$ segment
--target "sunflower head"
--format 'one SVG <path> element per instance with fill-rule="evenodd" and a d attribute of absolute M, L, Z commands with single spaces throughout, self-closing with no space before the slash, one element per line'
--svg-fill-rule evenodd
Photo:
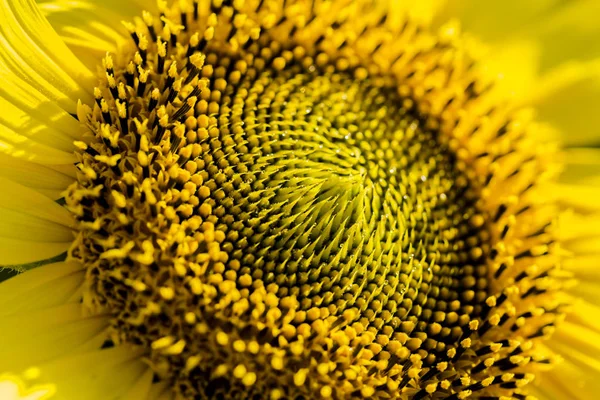
<path fill-rule="evenodd" d="M 532 111 L 517 107 L 481 62 L 477 45 L 463 37 L 454 21 L 434 30 L 413 11 L 390 1 L 209 1 L 185 0 L 159 3 L 157 8 L 123 24 L 131 40 L 99 61 L 92 101 L 79 101 L 76 116 L 86 131 L 75 140 L 75 179 L 64 193 L 64 206 L 74 218 L 75 237 L 68 252 L 68 263 L 81 267 L 84 277 L 73 297 L 89 316 L 106 318 L 99 349 L 132 348 L 143 357 L 155 385 L 169 385 L 172 398 L 293 399 L 320 398 L 424 399 L 527 398 L 527 386 L 539 372 L 559 359 L 545 344 L 564 317 L 571 298 L 564 293 L 567 275 L 560 267 L 563 257 L 555 222 L 559 206 L 545 199 L 545 185 L 556 177 L 556 146 L 542 138 L 549 130 L 534 120 Z"/>
<path fill-rule="evenodd" d="M 67 207 L 77 216 L 79 233 L 69 255 L 87 267 L 85 303 L 93 309 L 112 312 L 111 344 L 133 343 L 149 349 L 149 359 L 158 378 L 175 381 L 175 391 L 184 397 L 223 395 L 232 397 L 270 394 L 271 398 L 305 396 L 318 392 L 324 397 L 380 396 L 391 391 L 423 397 L 432 394 L 464 397 L 473 392 L 512 393 L 532 379 L 528 365 L 549 360 L 533 353 L 535 339 L 549 334 L 561 311 L 541 308 L 545 294 L 559 287 L 551 276 L 555 258 L 541 266 L 531 264 L 551 252 L 546 226 L 534 201 L 538 172 L 545 167 L 542 154 L 525 148 L 532 125 L 505 106 L 487 103 L 492 89 L 483 85 L 450 25 L 437 34 L 422 31 L 411 18 L 387 23 L 385 8 L 371 13 L 380 19 L 362 19 L 363 2 L 347 8 L 335 3 L 311 9 L 300 3 L 283 9 L 279 4 L 213 3 L 201 10 L 198 3 L 180 2 L 157 18 L 146 12 L 137 25 L 127 24 L 134 42 L 119 54 L 106 56 L 95 93 L 96 105 L 80 106 L 79 119 L 89 127 L 89 134 L 78 144 L 78 179 L 66 195 Z M 532 216 L 540 226 L 523 227 Z"/>

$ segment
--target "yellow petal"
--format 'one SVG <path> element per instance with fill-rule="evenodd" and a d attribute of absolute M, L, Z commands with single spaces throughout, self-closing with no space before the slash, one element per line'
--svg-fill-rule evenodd
<path fill-rule="evenodd" d="M 0 218 L 2 222 L 0 226 L 0 265 L 19 264 L 46 259 L 59 254 L 67 250 L 73 238 L 71 228 L 74 223 L 73 216 L 64 208 L 36 191 L 0 177 Z"/>
<path fill-rule="evenodd" d="M 0 177 L 9 179 L 22 185 L 33 189 L 55 200 L 61 197 L 61 193 L 74 181 L 74 179 L 60 172 L 43 165 L 19 159 L 0 153 Z M 68 166 L 74 169 L 73 165 Z"/>
<path fill-rule="evenodd" d="M 575 302 L 575 304 L 572 310 L 568 315 L 567 320 L 574 324 L 591 329 L 596 332 L 600 332 L 600 308 L 598 305 L 581 300 Z M 596 282 L 600 282 L 599 278 L 593 278 Z"/>
<path fill-rule="evenodd" d="M 597 357 L 600 352 L 598 341 L 600 337 L 599 333 L 578 325 L 566 322 L 556 331 L 554 339 L 548 342 L 548 346 L 565 360 L 551 370 L 541 376 L 537 387 L 547 393 L 545 398 L 584 400 L 593 399 L 600 391 L 600 362 Z M 552 394 L 551 398 L 546 396 Z"/>
<path fill-rule="evenodd" d="M 547 195 L 551 198 L 555 198 L 556 199 L 567 208 L 572 208 L 579 211 L 585 212 L 600 211 L 600 188 L 582 185 L 562 184 L 556 184 L 548 187 Z"/>
<path fill-rule="evenodd" d="M 95 11 L 99 19 L 106 19 L 116 15 L 122 18 L 132 17 L 136 17 L 140 16 L 143 10 L 147 10 L 151 13 L 157 11 L 157 1 L 137 0 L 106 0 L 101 3 L 94 0 L 38 0 L 37 2 L 44 15 L 48 16 L 53 13 L 67 13 L 76 10 L 80 10 Z"/>
<path fill-rule="evenodd" d="M 127 31 L 119 21 L 128 20 L 141 16 L 142 10 L 156 12 L 156 2 L 139 0 L 109 0 L 100 2 L 91 0 L 51 0 L 40 2 L 39 7 L 42 12 L 67 45 L 80 60 L 93 71 L 98 67 L 100 61 L 106 52 L 115 52 L 120 44 L 131 39 Z"/>
<path fill-rule="evenodd" d="M 582 255 L 587 254 L 598 254 L 600 251 L 600 236 L 596 236 L 592 237 L 582 237 L 576 240 L 572 240 L 567 244 L 566 248 L 574 253 Z"/>
<path fill-rule="evenodd" d="M 83 306 L 77 301 L 51 307 L 43 307 L 35 311 L 21 310 L 0 320 L 0 330 L 4 336 L 0 345 L 0 370 L 35 370 L 36 379 L 41 383 L 50 384 L 55 388 L 59 399 L 78 399 L 84 393 L 86 399 L 106 399 L 107 393 L 116 398 L 120 398 L 138 384 L 148 374 L 148 366 L 141 361 L 142 350 L 126 346 L 120 346 L 109 349 L 101 349 L 101 345 L 107 337 L 106 329 L 109 324 L 109 317 L 101 315 L 89 316 L 84 313 Z M 60 293 L 61 288 L 57 281 L 70 279 L 72 274 L 39 285 L 49 292 Z M 14 301 L 25 301 L 29 293 L 21 293 Z M 24 279 L 29 273 L 13 279 Z M 145 387 L 138 387 L 138 393 L 142 393 Z M 44 303 L 40 298 L 39 305 Z"/>
<path fill-rule="evenodd" d="M 491 71 L 495 74 L 499 71 L 505 72 L 501 81 L 521 104 L 534 105 L 539 112 L 540 120 L 549 122 L 560 131 L 561 137 L 565 143 L 572 146 L 596 143 L 600 140 L 600 115 L 597 111 L 600 105 L 600 3 L 596 0 L 581 0 L 566 2 L 551 0 L 485 2 L 474 0 L 449 0 L 436 20 L 438 24 L 450 18 L 458 18 L 465 32 L 476 37 L 491 47 L 490 58 Z"/>
<path fill-rule="evenodd" d="M 529 393 L 539 400 L 555 400 L 559 399 L 580 400 L 585 400 L 594 399 L 596 395 L 600 392 L 600 377 L 596 371 L 592 374 L 588 373 L 587 379 L 584 371 L 589 369 L 568 361 L 564 361 L 556 366 L 552 370 L 543 373 L 536 377 L 533 384 L 528 390 Z"/>
<path fill-rule="evenodd" d="M 0 237 L 14 239 L 31 241 L 32 242 L 50 242 L 67 243 L 73 240 L 72 230 L 64 225 L 39 218 L 30 214 L 26 214 L 18 211 L 0 208 L 0 218 L 3 222 L 0 226 Z"/>
<path fill-rule="evenodd" d="M 56 171 L 61 173 L 73 179 L 77 178 L 76 168 L 74 168 L 72 164 L 65 164 L 61 165 L 59 164 L 55 164 L 53 165 L 48 165 L 49 168 Z"/>
<path fill-rule="evenodd" d="M 0 152 L 10 156 L 24 160 L 48 165 L 55 164 L 67 164 L 74 163 L 76 159 L 73 153 L 57 149 L 34 141 L 18 133 L 14 130 L 4 125 L 0 124 Z"/>
<path fill-rule="evenodd" d="M 531 0 L 527 1 L 515 0 L 493 1 L 465 0 L 447 0 L 437 16 L 436 21 L 439 24 L 451 18 L 456 18 L 461 21 L 464 31 L 469 32 L 488 42 L 494 42 L 501 41 L 517 32 L 522 30 L 533 21 L 538 20 L 548 14 L 552 6 L 558 2 L 554 0 Z"/>
<path fill-rule="evenodd" d="M 57 129 L 58 125 L 56 121 L 48 120 L 38 120 L 27 110 L 22 109 L 12 102 L 0 97 L 0 106 L 2 110 L 0 117 L 0 123 L 10 129 L 34 141 L 56 149 L 71 152 L 76 148 L 73 144 L 73 139 L 77 137 L 78 129 L 74 131 L 72 136 Z M 75 120 L 70 115 L 70 120 Z"/>
<path fill-rule="evenodd" d="M 37 268 L 24 273 L 19 274 L 13 278 L 6 281 L 0 282 L 0 302 L 3 306 L 2 311 L 2 315 L 8 315 L 14 312 L 10 308 L 6 308 L 5 304 L 7 304 L 20 296 L 27 296 L 28 292 L 37 290 L 42 286 L 47 284 L 55 280 L 83 271 L 84 267 L 78 262 L 71 261 L 67 262 L 59 262 L 45 265 L 43 268 Z M 39 307 L 43 307 L 46 303 L 41 303 Z"/>
<path fill-rule="evenodd" d="M 596 304 L 598 301 L 598 287 L 599 283 L 595 280 L 591 281 L 586 280 L 581 277 L 577 282 L 577 284 L 572 288 L 568 291 L 573 294 L 576 298 L 589 303 Z"/>
<path fill-rule="evenodd" d="M 76 262 L 61 262 L 44 266 L 21 274 L 0 284 L 0 316 L 0 331 L 4 340 L 0 343 L 0 370 L 13 370 L 20 371 L 38 363 L 50 361 L 68 354 L 95 337 L 108 326 L 108 318 L 102 315 L 92 316 L 85 316 L 80 300 L 80 292 L 85 276 L 85 270 Z"/>
<path fill-rule="evenodd" d="M 125 394 L 141 379 L 147 374 L 148 367 L 142 360 L 143 351 L 126 345 L 121 345 L 112 348 L 72 355 L 39 365 L 41 382 L 50 382 L 55 385 L 58 398 L 67 399 L 79 399 L 83 392 L 86 400 L 106 400 L 107 394 L 116 399 L 125 398 Z"/>
<path fill-rule="evenodd" d="M 497 83 L 502 95 L 516 101 L 521 101 L 522 98 L 532 91 L 535 86 L 538 72 L 539 55 L 540 50 L 536 43 L 532 41 L 522 39 L 520 40 L 508 41 L 492 47 L 487 56 L 483 65 L 487 72 L 497 78 Z"/>
<path fill-rule="evenodd" d="M 571 1 L 549 0 L 536 0 L 524 1 L 516 0 L 494 1 L 464 0 L 448 0 L 437 16 L 436 21 L 438 25 L 451 18 L 459 19 L 465 31 L 490 44 L 501 46 L 507 41 L 531 40 L 536 42 L 542 50 L 540 54 L 540 71 L 545 71 L 556 67 L 568 60 L 589 60 L 600 56 L 600 24 L 598 24 L 600 12 L 600 3 L 595 0 L 577 0 Z"/>
<path fill-rule="evenodd" d="M 538 375 L 531 388 L 531 393 L 541 399 L 566 399 L 585 400 L 593 398 L 600 390 L 600 320 L 600 308 L 591 303 L 580 299 L 574 303 L 573 309 L 569 314 L 566 321 L 559 325 L 554 335 L 546 345 L 564 360 L 550 370 Z M 591 301 L 596 301 L 597 296 L 593 295 Z M 576 286 L 575 292 L 579 291 Z M 577 293 L 579 298 L 581 293 Z"/>
<path fill-rule="evenodd" d="M 63 207 L 30 189 L 6 179 L 0 178 L 0 208 L 19 212 L 23 214 L 29 215 L 67 227 L 73 226 L 74 220 L 72 214 Z"/>
<path fill-rule="evenodd" d="M 76 351 L 78 347 L 83 346 L 90 340 L 94 339 L 99 333 L 105 331 L 109 324 L 109 319 L 106 315 L 83 317 L 81 304 L 74 303 L 55 307 L 51 307 L 33 312 L 25 312 L 4 318 L 0 324 L 6 344 L 0 345 L 0 370 L 21 371 L 33 366 L 37 366 L 41 363 L 51 362 Z"/>
<path fill-rule="evenodd" d="M 0 106 L 4 112 L 0 115 L 0 123 L 28 138 L 51 147 L 69 152 L 73 150 L 73 140 L 81 137 L 82 130 L 81 125 L 77 120 L 55 104 L 50 102 L 35 89 L 19 79 L 13 77 L 6 80 L 0 89 Z"/>
<path fill-rule="evenodd" d="M 149 369 L 145 372 L 141 376 L 128 391 L 124 398 L 129 399 L 147 399 L 149 396 L 152 389 L 152 383 L 153 373 L 151 369 Z"/>
<path fill-rule="evenodd" d="M 36 370 L 25 375 L 36 375 L 32 378 L 56 388 L 57 398 L 76 399 L 84 395 L 86 399 L 106 399 L 109 392 L 111 398 L 120 398 L 140 381 L 138 393 L 142 393 L 152 381 L 147 382 L 141 378 L 147 377 L 148 366 L 140 360 L 143 351 L 127 346 L 120 346 L 110 349 L 102 349 L 102 344 L 107 338 L 106 330 L 110 320 L 109 315 L 91 315 L 85 311 L 80 301 L 79 289 L 84 281 L 85 270 L 78 264 L 69 262 L 52 264 L 20 275 L 0 285 L 0 301 L 4 305 L 0 310 L 0 330 L 3 339 L 0 343 L 0 370 Z"/>
<path fill-rule="evenodd" d="M 0 398 L 4 400 L 45 400 L 51 398 L 54 393 L 54 389 L 49 385 L 37 385 L 30 387 L 21 377 L 11 374 L 3 373 L 5 374 L 0 375 Z"/>
<path fill-rule="evenodd" d="M 548 346 L 554 348 L 560 348 L 562 357 L 569 357 L 578 353 L 582 353 L 590 356 L 597 360 L 595 366 L 600 373 L 600 332 L 590 328 L 573 323 L 567 320 L 561 324 L 560 328 L 556 331 L 552 340 L 548 342 Z M 594 317 L 593 314 L 588 317 Z M 595 315 L 596 318 L 600 315 Z"/>
<path fill-rule="evenodd" d="M 585 63 L 574 62 L 557 67 L 541 77 L 535 88 L 531 92 L 531 96 L 524 100 L 536 107 L 540 119 L 549 122 L 560 131 L 562 141 L 569 146 L 584 146 L 590 144 L 596 144 L 600 139 L 600 115 L 597 111 L 600 107 L 600 58 Z"/>
<path fill-rule="evenodd" d="M 81 264 L 74 262 L 58 262 L 24 272 L 0 284 L 0 316 L 4 317 L 27 311 L 31 312 L 60 305 L 66 303 L 70 300 L 77 302 L 73 297 L 83 282 L 85 273 Z"/>
<path fill-rule="evenodd" d="M 568 183 L 579 184 L 583 185 L 590 184 L 595 181 L 600 182 L 599 177 L 600 179 L 600 149 L 596 148 L 571 148 L 565 150 L 565 167 L 563 172 L 561 175 L 561 181 Z"/>
<path fill-rule="evenodd" d="M 544 49 L 541 60 L 541 67 L 542 71 L 553 68 L 569 60 L 585 61 L 594 59 L 600 56 L 600 3 L 596 0 L 559 1 L 556 7 L 551 8 L 545 16 L 531 20 L 531 24 L 518 35 L 534 38 Z"/>
<path fill-rule="evenodd" d="M 595 236 L 600 236 L 600 213 L 590 214 L 580 214 L 572 212 L 565 212 L 560 215 L 559 224 L 559 235 L 561 242 L 575 242 L 580 239 Z"/>
<path fill-rule="evenodd" d="M 0 238 L 0 266 L 6 266 L 24 264 L 48 259 L 66 252 L 72 244 L 69 242 L 36 242 L 16 239 Z"/>
<path fill-rule="evenodd" d="M 3 111 L 0 116 L 0 152 L 24 160 L 46 164 L 59 163 L 70 163 L 74 162 L 73 149 L 73 140 L 80 138 L 83 129 L 79 121 L 59 106 L 57 102 L 51 100 L 38 90 L 40 81 L 36 81 L 31 84 L 10 71 L 10 64 L 0 57 L 0 69 L 4 78 L 0 90 L 0 107 Z"/>
<path fill-rule="evenodd" d="M 37 82 L 31 84 L 19 78 L 15 75 L 8 75 L 0 88 L 0 93 L 4 101 L 12 103 L 26 114 L 41 121 L 52 124 L 55 128 L 68 135 L 74 138 L 79 136 L 78 132 L 82 129 L 80 123 L 71 115 L 57 104 L 49 99 L 37 90 Z M 15 118 L 10 115 L 3 115 L 3 118 Z M 4 64 L 0 64 L 4 69 L 9 67 Z"/>
<path fill-rule="evenodd" d="M 15 75 L 34 86 L 49 99 L 56 102 L 66 110 L 72 113 L 76 113 L 76 103 L 79 98 L 91 103 L 91 95 L 85 91 L 93 87 L 94 75 L 77 59 L 60 38 L 42 14 L 33 0 L 1 0 L 0 5 L 0 57 L 10 70 L 2 72 L 2 80 L 9 79 L 10 75 Z"/>

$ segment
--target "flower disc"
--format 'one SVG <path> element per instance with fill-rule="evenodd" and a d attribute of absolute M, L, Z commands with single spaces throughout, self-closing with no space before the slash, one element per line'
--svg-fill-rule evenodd
<path fill-rule="evenodd" d="M 79 119 L 89 127 L 89 135 L 78 143 L 78 181 L 68 189 L 67 206 L 78 218 L 79 233 L 69 255 L 88 268 L 84 302 L 92 311 L 112 314 L 111 333 L 107 346 L 128 342 L 146 349 L 156 380 L 170 382 L 181 398 L 442 398 L 464 398 L 478 391 L 490 396 L 520 395 L 520 388 L 531 379 L 529 361 L 548 362 L 547 357 L 532 354 L 533 341 L 547 334 L 560 314 L 559 307 L 541 309 L 546 294 L 557 286 L 549 272 L 554 266 L 547 213 L 528 196 L 546 165 L 541 151 L 528 150 L 528 121 L 503 105 L 490 105 L 489 85 L 478 79 L 468 55 L 448 29 L 437 35 L 421 31 L 418 22 L 390 20 L 391 11 L 384 7 L 361 17 L 369 2 L 284 5 L 269 1 L 214 1 L 209 4 L 182 1 L 171 9 L 161 2 L 161 16 L 144 13 L 143 19 L 127 25 L 133 37 L 131 46 L 105 58 L 94 105 L 79 107 Z M 543 213 L 543 225 L 529 224 L 532 213 Z"/>

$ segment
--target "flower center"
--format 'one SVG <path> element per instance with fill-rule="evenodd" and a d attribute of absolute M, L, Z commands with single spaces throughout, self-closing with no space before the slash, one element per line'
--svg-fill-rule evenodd
<path fill-rule="evenodd" d="M 378 390 L 424 394 L 454 386 L 484 388 L 493 382 L 485 374 L 467 384 L 459 380 L 461 367 L 452 365 L 470 346 L 470 338 L 489 313 L 488 262 L 491 250 L 489 229 L 464 163 L 457 162 L 449 143 L 407 97 L 397 77 L 342 51 L 335 53 L 306 41 L 313 31 L 305 28 L 306 36 L 280 41 L 282 29 L 293 35 L 301 24 L 296 14 L 282 15 L 251 6 L 251 19 L 243 2 L 215 2 L 204 10 L 195 2 L 184 3 L 170 11 L 163 9 L 160 20 L 144 13 L 145 26 L 129 26 L 135 45 L 114 57 L 107 55 L 99 85 L 95 90 L 96 103 L 85 119 L 90 134 L 79 143 L 78 182 L 68 190 L 67 205 L 79 220 L 79 233 L 69 255 L 88 267 L 84 304 L 113 314 L 110 344 L 131 343 L 146 347 L 157 379 L 172 381 L 175 392 L 185 398 L 204 398 L 219 394 L 234 398 L 315 396 L 347 398 L 353 394 L 371 398 Z M 475 363 L 479 373 L 489 366 Z M 488 346 L 479 351 L 497 352 Z"/>

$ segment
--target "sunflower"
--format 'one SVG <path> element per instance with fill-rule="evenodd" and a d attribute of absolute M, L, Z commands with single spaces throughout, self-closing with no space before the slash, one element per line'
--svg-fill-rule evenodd
<path fill-rule="evenodd" d="M 600 224 L 598 143 L 599 9 L 597 0 L 520 2 L 339 0 L 225 0 L 135 1 L 0 0 L 1 77 L 0 182 L 0 264 L 29 270 L 0 284 L 0 392 L 2 399 L 311 399 L 315 398 L 430 399 L 590 399 L 600 392 L 600 327 L 597 297 Z"/>

